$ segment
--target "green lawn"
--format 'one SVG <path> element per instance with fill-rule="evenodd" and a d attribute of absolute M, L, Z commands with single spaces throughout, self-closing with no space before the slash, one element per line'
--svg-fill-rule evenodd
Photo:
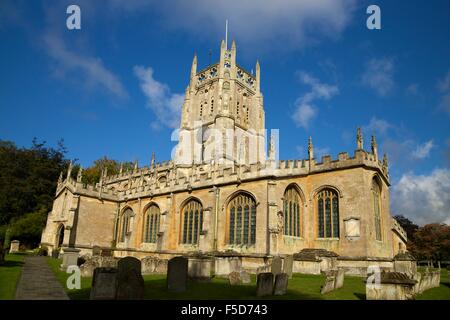
<path fill-rule="evenodd" d="M 20 276 L 24 258 L 25 258 L 26 254 L 19 254 L 7 254 L 5 258 L 5 264 L 0 267 L 0 300 L 9 300 L 14 299 L 16 287 L 18 281 Z"/>
<path fill-rule="evenodd" d="M 210 283 L 188 282 L 188 291 L 181 293 L 169 293 L 166 288 L 166 275 L 144 275 L 145 287 L 145 299 L 196 299 L 200 300 L 243 299 L 257 299 L 255 295 L 256 287 L 256 275 L 251 275 L 252 283 L 248 285 L 230 286 L 228 280 L 223 278 L 214 278 Z M 271 296 L 260 299 L 271 299 L 318 300 L 322 299 L 329 300 L 365 300 L 365 285 L 362 278 L 349 276 L 345 277 L 344 287 L 324 295 L 320 295 L 320 289 L 325 280 L 325 275 L 320 275 L 294 274 L 292 279 L 289 280 L 288 293 L 283 296 Z M 66 280 L 69 275 L 59 269 L 62 260 L 48 258 L 48 262 L 56 274 L 58 279 L 63 285 L 68 295 L 72 299 L 89 299 L 90 288 L 92 280 L 92 277 L 82 278 L 80 290 L 69 290 L 66 286 Z M 442 270 L 441 283 L 441 287 L 428 290 L 416 298 L 420 300 L 450 299 L 450 280 L 447 275 L 447 271 Z"/>

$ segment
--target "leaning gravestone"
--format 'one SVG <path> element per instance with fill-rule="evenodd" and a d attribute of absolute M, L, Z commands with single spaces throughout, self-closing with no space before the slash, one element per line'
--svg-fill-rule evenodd
<path fill-rule="evenodd" d="M 169 260 L 168 264 L 167 279 L 167 287 L 168 291 L 175 292 L 182 292 L 186 291 L 187 287 L 188 267 L 188 259 L 184 257 L 176 257 Z"/>
<path fill-rule="evenodd" d="M 241 280 L 240 273 L 235 271 L 233 272 L 231 272 L 228 277 L 230 285 L 237 285 L 241 284 Z"/>
<path fill-rule="evenodd" d="M 116 297 L 116 290 L 117 268 L 106 268 L 100 267 L 95 269 L 93 275 L 91 292 L 90 293 L 90 300 L 114 300 Z"/>
<path fill-rule="evenodd" d="M 275 276 L 274 293 L 272 294 L 277 295 L 284 295 L 287 293 L 288 281 L 288 275 L 285 273 L 280 273 Z"/>
<path fill-rule="evenodd" d="M 269 272 L 270 273 L 262 273 L 258 274 L 257 279 L 257 283 L 256 296 L 259 297 L 265 296 L 272 295 L 273 291 L 274 281 L 274 277 L 273 273 Z"/>
<path fill-rule="evenodd" d="M 336 272 L 332 270 L 327 273 L 325 282 L 324 286 L 322 286 L 321 290 L 321 294 L 325 294 L 334 290 L 335 289 L 336 273 Z"/>
<path fill-rule="evenodd" d="M 250 274 L 247 271 L 243 270 L 240 273 L 240 277 L 243 284 L 250 284 L 251 282 Z"/>
<path fill-rule="evenodd" d="M 284 257 L 283 270 L 283 272 L 287 274 L 289 278 L 292 278 L 293 266 L 293 256 L 291 255 Z"/>
<path fill-rule="evenodd" d="M 136 300 L 143 299 L 144 295 L 144 280 L 141 274 L 141 263 L 139 259 L 132 257 L 125 257 L 118 261 L 116 285 L 116 299 L 121 300 Z"/>
<path fill-rule="evenodd" d="M 281 257 L 277 256 L 273 258 L 271 267 L 271 271 L 274 275 L 274 276 L 281 273 L 282 271 L 282 261 Z"/>

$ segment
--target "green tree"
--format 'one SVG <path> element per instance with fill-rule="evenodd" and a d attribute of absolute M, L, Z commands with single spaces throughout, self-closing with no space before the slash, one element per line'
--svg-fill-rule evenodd
<path fill-rule="evenodd" d="M 428 224 L 420 228 L 418 228 L 414 234 L 414 240 L 409 249 L 414 256 L 419 259 L 436 260 L 434 261 L 443 260 L 450 260 L 450 225 L 434 223 L 432 224 Z"/>

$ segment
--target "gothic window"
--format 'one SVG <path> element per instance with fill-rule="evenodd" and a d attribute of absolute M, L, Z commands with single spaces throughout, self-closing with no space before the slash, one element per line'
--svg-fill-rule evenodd
<path fill-rule="evenodd" d="M 284 197 L 284 234 L 290 236 L 301 237 L 301 200 L 299 192 L 293 187 L 289 187 L 285 192 Z"/>
<path fill-rule="evenodd" d="M 132 215 L 133 217 L 133 212 L 131 208 L 127 208 L 127 209 L 123 211 L 120 217 L 119 222 L 119 242 L 125 242 L 125 237 L 129 234 L 130 230 L 130 222 Z"/>
<path fill-rule="evenodd" d="M 319 238 L 339 238 L 339 210 L 338 195 L 336 191 L 327 188 L 321 191 L 317 196 L 317 207 L 318 235 Z"/>
<path fill-rule="evenodd" d="M 159 233 L 160 219 L 160 210 L 158 206 L 154 204 L 147 208 L 147 209 L 144 216 L 144 229 L 143 242 L 148 243 L 156 243 L 157 237 L 158 231 Z"/>
<path fill-rule="evenodd" d="M 182 232 L 181 243 L 186 244 L 190 244 L 197 245 L 202 226 L 203 220 L 203 214 L 202 205 L 196 200 L 192 199 L 183 207 L 181 216 L 182 218 Z"/>
<path fill-rule="evenodd" d="M 375 177 L 372 181 L 372 188 L 373 202 L 374 214 L 375 230 L 375 234 L 376 240 L 382 241 L 381 230 L 381 189 L 379 184 L 376 180 L 376 178 Z"/>
<path fill-rule="evenodd" d="M 245 194 L 239 194 L 232 199 L 229 204 L 229 229 L 228 240 L 229 244 L 243 245 L 254 245 L 256 240 L 256 203 L 253 198 Z"/>

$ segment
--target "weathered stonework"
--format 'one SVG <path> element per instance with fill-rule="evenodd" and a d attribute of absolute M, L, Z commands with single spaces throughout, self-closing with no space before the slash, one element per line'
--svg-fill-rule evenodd
<path fill-rule="evenodd" d="M 311 141 L 307 159 L 277 160 L 271 140 L 268 156 L 265 151 L 265 116 L 260 88 L 260 66 L 256 65 L 256 75 L 251 74 L 236 64 L 236 45 L 229 50 L 222 44 L 220 62 L 198 72 L 196 57 L 191 68 L 190 84 L 186 90 L 180 127 L 185 133 L 173 160 L 156 164 L 153 157 L 151 165 L 112 175 L 103 174 L 100 182 L 93 186 L 71 178 L 71 166 L 65 179 L 59 181 L 52 210 L 48 216 L 41 241 L 50 251 L 67 247 L 79 248 L 81 255 L 95 255 L 109 249 L 115 257 L 133 256 L 141 259 L 148 256 L 168 260 L 176 256 L 199 252 L 215 257 L 224 257 L 220 253 L 232 251 L 235 258 L 219 258 L 211 262 L 211 268 L 219 274 L 226 276 L 239 266 L 255 273 L 258 267 L 268 264 L 271 257 L 291 255 L 307 248 L 321 249 L 336 253 L 337 257 L 322 257 L 312 260 L 294 260 L 293 272 L 319 273 L 342 266 L 348 273 L 365 275 L 367 267 L 374 264 L 387 269 L 393 269 L 393 258 L 406 244 L 406 233 L 391 217 L 389 206 L 389 180 L 387 159 L 380 160 L 374 143 L 370 152 L 363 149 L 360 136 L 354 154 L 340 153 L 336 159 L 326 156 L 316 160 Z M 229 240 L 230 220 L 230 203 L 238 194 L 244 194 L 254 199 L 256 210 L 255 243 L 235 244 Z M 179 160 L 185 158 L 183 146 L 190 133 L 196 132 L 198 120 L 205 129 L 232 130 L 236 136 L 236 143 L 231 143 L 232 159 L 221 156 L 215 148 L 208 159 L 206 153 L 211 139 L 207 135 L 203 136 L 200 148 L 204 148 L 198 155 L 195 150 L 187 155 L 190 165 Z M 317 196 L 323 190 L 331 190 L 337 194 L 338 206 L 338 236 L 322 238 L 318 236 L 318 219 Z M 196 243 L 188 244 L 182 242 L 182 209 L 193 198 L 202 207 L 202 220 Z M 301 199 L 299 236 L 286 235 L 284 231 L 284 194 L 288 187 L 295 187 Z M 153 241 L 145 241 L 146 210 L 153 205 L 159 209 L 158 229 Z M 372 184 L 375 178 L 380 187 L 380 239 L 376 239 Z M 126 233 L 121 237 L 121 218 L 126 210 L 131 210 Z M 257 145 L 256 156 L 251 150 L 251 140 Z"/>

